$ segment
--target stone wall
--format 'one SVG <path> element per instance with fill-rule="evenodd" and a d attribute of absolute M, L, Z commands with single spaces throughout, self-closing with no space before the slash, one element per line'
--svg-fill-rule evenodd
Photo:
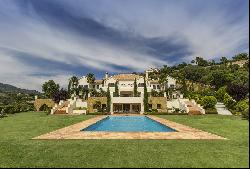
<path fill-rule="evenodd" d="M 159 112 L 167 112 L 167 106 L 166 97 L 149 97 L 148 101 L 149 99 L 149 104 L 152 104 L 152 109 L 157 109 L 157 104 L 161 104 L 161 109 L 158 109 Z"/>
<path fill-rule="evenodd" d="M 50 108 L 54 107 L 55 104 L 53 100 L 51 99 L 36 99 L 34 103 L 34 108 L 35 106 L 36 111 L 39 111 L 40 107 L 45 104 L 46 105 L 49 107 L 52 107 Z"/>
<path fill-rule="evenodd" d="M 94 112 L 94 108 L 93 107 L 96 102 L 99 101 L 102 103 L 100 104 L 106 104 L 107 107 L 107 97 L 89 97 L 87 101 L 88 111 L 89 112 L 91 113 Z"/>

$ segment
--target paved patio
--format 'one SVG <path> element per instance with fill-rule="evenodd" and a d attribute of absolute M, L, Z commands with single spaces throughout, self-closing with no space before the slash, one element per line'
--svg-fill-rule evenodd
<path fill-rule="evenodd" d="M 139 139 L 137 140 L 144 139 L 162 139 L 166 140 L 177 139 L 207 139 L 211 140 L 218 139 L 227 139 L 220 136 L 206 132 L 177 123 L 161 118 L 154 116 L 149 115 L 151 116 L 146 116 L 160 123 L 176 130 L 178 132 L 99 132 L 85 131 L 81 131 L 82 129 L 87 127 L 107 117 L 108 116 L 98 116 L 82 122 L 57 130 L 51 132 L 34 138 L 32 139 L 42 139 L 46 140 L 57 139 Z"/>

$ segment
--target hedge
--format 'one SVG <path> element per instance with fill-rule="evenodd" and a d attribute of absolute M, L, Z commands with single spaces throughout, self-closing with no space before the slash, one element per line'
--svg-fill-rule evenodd
<path fill-rule="evenodd" d="M 143 114 L 148 115 L 188 115 L 188 113 L 184 113 L 178 112 L 180 113 L 176 113 L 172 112 L 174 113 L 164 112 L 147 112 Z"/>
<path fill-rule="evenodd" d="M 205 114 L 218 114 L 217 110 L 214 108 L 209 108 L 205 109 Z"/>
<path fill-rule="evenodd" d="M 87 112 L 86 115 L 110 115 L 110 113 L 106 112 L 93 112 L 91 113 Z"/>

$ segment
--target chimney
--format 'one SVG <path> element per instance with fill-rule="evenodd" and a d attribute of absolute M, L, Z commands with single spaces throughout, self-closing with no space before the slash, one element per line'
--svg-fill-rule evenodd
<path fill-rule="evenodd" d="M 148 71 L 144 71 L 146 72 L 146 79 L 148 79 Z"/>
<path fill-rule="evenodd" d="M 106 80 L 109 76 L 108 72 L 106 72 L 105 74 L 105 78 Z"/>

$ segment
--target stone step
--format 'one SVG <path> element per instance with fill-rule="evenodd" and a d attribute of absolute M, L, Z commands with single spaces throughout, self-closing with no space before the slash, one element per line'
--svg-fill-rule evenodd
<path fill-rule="evenodd" d="M 66 110 L 59 110 L 55 111 L 54 115 L 55 114 L 66 114 Z"/>

